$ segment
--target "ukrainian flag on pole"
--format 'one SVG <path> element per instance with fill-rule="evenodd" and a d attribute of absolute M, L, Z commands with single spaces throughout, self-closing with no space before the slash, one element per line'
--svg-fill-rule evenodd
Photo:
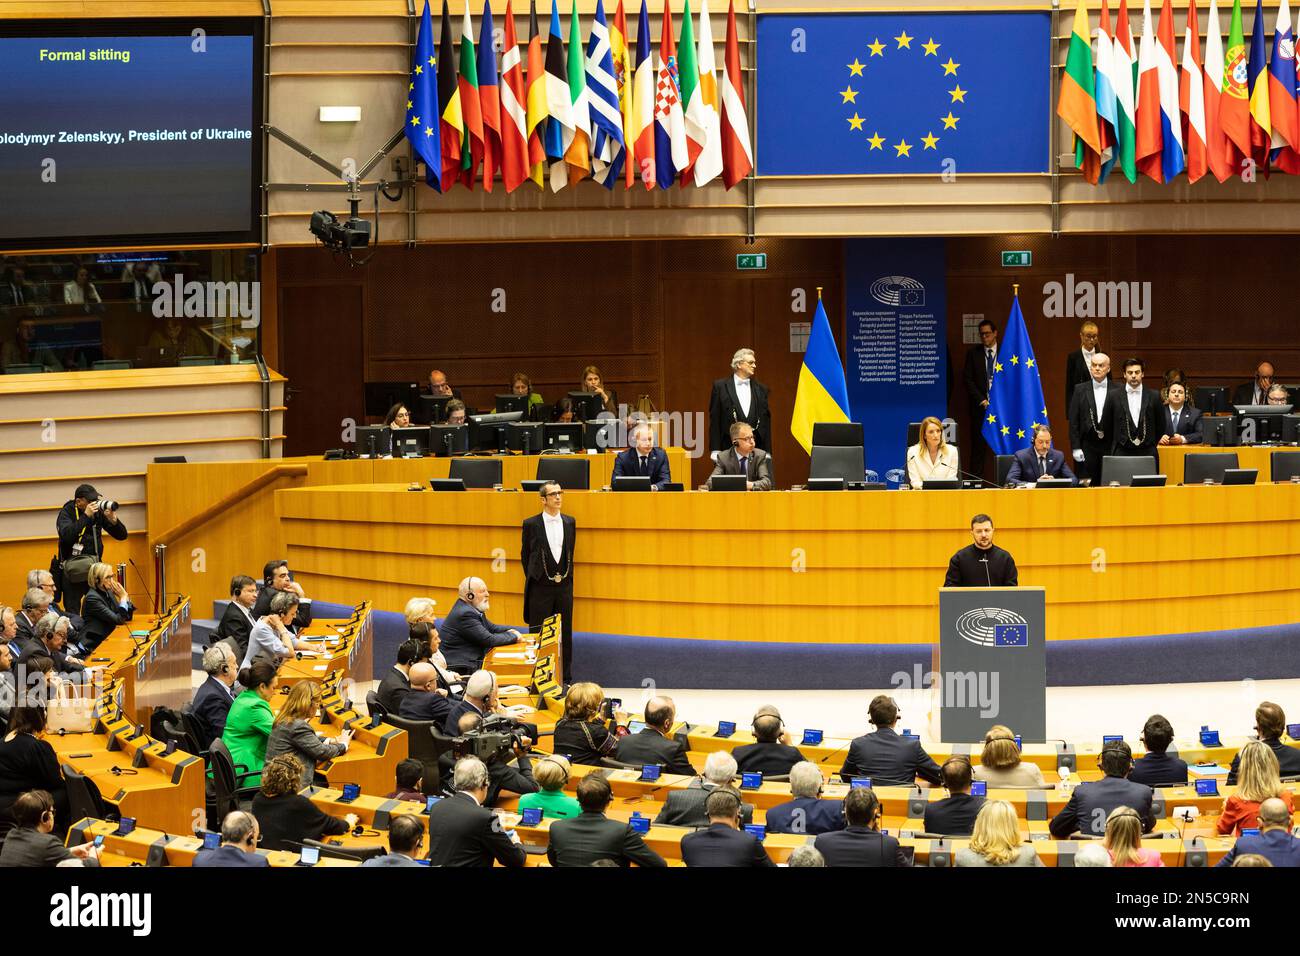
<path fill-rule="evenodd" d="M 834 338 L 821 298 L 819 289 L 817 308 L 799 377 L 791 426 L 793 436 L 807 453 L 811 454 L 813 426 L 816 422 L 848 423 L 850 419 L 845 374 Z"/>

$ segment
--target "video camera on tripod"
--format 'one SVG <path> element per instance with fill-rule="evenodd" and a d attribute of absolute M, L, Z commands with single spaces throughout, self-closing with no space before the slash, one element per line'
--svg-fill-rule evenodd
<path fill-rule="evenodd" d="M 472 755 L 488 766 L 497 761 L 506 762 L 512 758 L 517 747 L 523 749 L 525 736 L 521 727 L 509 717 L 495 714 L 487 716 L 475 730 L 462 734 L 455 739 L 452 750 L 455 760 Z"/>

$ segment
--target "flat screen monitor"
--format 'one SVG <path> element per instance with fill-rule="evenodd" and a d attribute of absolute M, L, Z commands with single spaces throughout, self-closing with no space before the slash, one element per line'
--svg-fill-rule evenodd
<path fill-rule="evenodd" d="M 932 479 L 924 479 L 922 486 L 922 490 L 952 490 L 961 488 L 961 479 Z"/>
<path fill-rule="evenodd" d="M 1142 474 L 1140 475 L 1134 475 L 1131 482 L 1131 487 L 1165 487 L 1168 476 L 1161 474 Z"/>
<path fill-rule="evenodd" d="M 430 431 L 428 426 L 422 427 L 396 428 L 391 430 L 393 453 L 394 457 L 425 457 L 429 452 Z"/>
<path fill-rule="evenodd" d="M 436 396 L 424 394 L 420 394 L 415 398 L 417 408 L 407 408 L 412 414 L 413 420 L 423 424 L 438 424 L 444 422 L 446 418 L 446 406 L 452 400 L 452 396 Z"/>
<path fill-rule="evenodd" d="M 1033 483 L 1033 487 L 1038 488 L 1066 488 L 1073 487 L 1072 483 L 1069 479 L 1061 477 L 1062 478 L 1042 478 Z"/>
<path fill-rule="evenodd" d="M 1228 402 L 1228 389 L 1223 386 L 1198 386 L 1194 389 L 1193 400 L 1193 405 L 1207 415 L 1225 413 L 1229 411 Z"/>
<path fill-rule="evenodd" d="M 828 491 L 845 490 L 846 484 L 843 478 L 810 478 L 805 486 L 808 491 Z"/>
<path fill-rule="evenodd" d="M 529 396 L 510 393 L 495 395 L 495 409 L 496 413 L 519 412 L 522 416 L 526 416 L 529 410 Z"/>
<path fill-rule="evenodd" d="M 391 451 L 391 429 L 383 426 L 357 426 L 356 431 L 355 446 L 358 455 L 362 457 L 380 457 L 389 455 Z"/>
<path fill-rule="evenodd" d="M 365 391 L 365 413 L 368 417 L 383 420 L 392 406 L 400 402 L 413 414 L 418 407 L 419 384 L 414 382 L 387 381 L 389 382 L 366 382 L 364 387 Z"/>
<path fill-rule="evenodd" d="M 744 475 L 714 475 L 709 478 L 709 487 L 711 491 L 724 491 L 728 492 L 737 491 L 746 491 L 748 478 Z"/>
<path fill-rule="evenodd" d="M 616 491 L 651 491 L 651 482 L 649 476 L 619 476 L 612 479 L 611 490 Z"/>
<path fill-rule="evenodd" d="M 432 491 L 457 491 L 462 492 L 467 490 L 464 479 L 460 478 L 435 478 L 430 480 L 430 486 Z"/>
<path fill-rule="evenodd" d="M 1233 468 L 1231 469 L 1225 469 L 1223 485 L 1254 485 L 1257 479 L 1258 469 L 1242 468 Z"/>
<path fill-rule="evenodd" d="M 1262 406 L 1235 406 L 1237 422 L 1237 441 L 1243 445 L 1282 442 L 1284 433 L 1283 418 L 1293 410 L 1290 405 L 1264 405 Z"/>
<path fill-rule="evenodd" d="M 587 449 L 606 450 L 612 450 L 621 449 L 627 445 L 624 439 L 625 431 L 625 426 L 616 419 L 607 417 L 600 417 L 583 423 L 582 447 Z"/>
<path fill-rule="evenodd" d="M 1300 442 L 1300 415 L 1292 413 L 1283 417 L 1283 443 L 1295 443 Z"/>
<path fill-rule="evenodd" d="M 575 419 L 584 421 L 595 419 L 604 408 L 604 404 L 599 393 L 580 391 L 570 391 L 567 396 L 571 400 Z"/>
<path fill-rule="evenodd" d="M 430 448 L 434 455 L 441 457 L 467 453 L 469 449 L 469 427 L 464 424 L 457 425 L 437 424 L 430 427 Z"/>
<path fill-rule="evenodd" d="M 470 446 L 477 451 L 496 451 L 505 449 L 507 445 L 507 433 L 509 425 L 505 422 L 480 422 L 477 417 L 470 419 Z"/>
<path fill-rule="evenodd" d="M 1204 444 L 1215 447 L 1229 447 L 1237 445 L 1237 420 L 1232 416 L 1206 416 L 1202 417 L 1201 421 Z"/>
<path fill-rule="evenodd" d="M 569 423 L 546 423 L 544 427 L 545 441 L 545 447 L 550 450 L 574 452 L 582 448 L 582 433 L 583 429 L 581 421 Z"/>
<path fill-rule="evenodd" d="M 515 422 L 509 424 L 506 431 L 507 447 L 510 451 L 519 452 L 523 454 L 537 454 L 544 448 L 545 436 L 543 423 Z"/>

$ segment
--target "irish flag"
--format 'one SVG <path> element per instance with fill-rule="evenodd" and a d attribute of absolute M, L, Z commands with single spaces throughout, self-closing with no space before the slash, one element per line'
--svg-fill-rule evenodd
<path fill-rule="evenodd" d="M 1058 99 L 1057 113 L 1074 132 L 1076 165 L 1082 170 L 1088 182 L 1096 184 L 1100 173 L 1101 150 L 1088 17 L 1084 0 L 1079 0 L 1077 7 Z"/>

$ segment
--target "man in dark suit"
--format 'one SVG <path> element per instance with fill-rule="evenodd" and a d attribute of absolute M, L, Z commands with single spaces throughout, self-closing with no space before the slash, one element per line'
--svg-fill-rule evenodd
<path fill-rule="evenodd" d="M 424 393 L 436 397 L 462 399 L 461 390 L 450 387 L 445 372 L 434 368 L 429 375 L 428 384 Z"/>
<path fill-rule="evenodd" d="M 756 448 L 753 428 L 747 422 L 732 422 L 729 432 L 732 447 L 719 453 L 716 458 L 714 470 L 709 478 L 720 475 L 745 475 L 747 491 L 768 491 L 773 489 L 773 478 L 771 457 L 766 451 Z"/>
<path fill-rule="evenodd" d="M 543 511 L 526 519 L 522 525 L 521 564 L 525 574 L 524 595 L 525 620 L 531 630 L 539 629 L 546 618 L 558 612 L 561 616 L 561 662 L 563 683 L 571 683 L 572 667 L 573 568 L 576 539 L 576 523 L 573 517 L 562 514 L 563 491 L 558 482 L 548 482 L 539 489 Z"/>
<path fill-rule="evenodd" d="M 398 710 L 398 716 L 404 719 L 436 722 L 440 727 L 444 724 L 452 709 L 452 705 L 446 694 L 439 689 L 437 669 L 430 663 L 422 662 L 412 665 L 409 672 L 410 692 L 402 696 Z"/>
<path fill-rule="evenodd" d="M 475 757 L 463 757 L 456 763 L 453 776 L 454 795 L 436 803 L 428 813 L 429 841 L 428 858 L 434 866 L 468 866 L 491 867 L 494 860 L 507 867 L 523 867 L 526 857 L 516 832 L 502 828 L 495 814 L 485 806 L 489 785 L 489 775 L 486 766 Z"/>
<path fill-rule="evenodd" d="M 706 799 L 706 811 L 709 822 L 708 828 L 683 836 L 681 843 L 682 859 L 688 867 L 771 867 L 775 865 L 756 837 L 740 828 L 742 801 L 736 791 L 728 788 L 717 788 Z"/>
<path fill-rule="evenodd" d="M 242 661 L 247 654 L 249 636 L 257 618 L 252 614 L 258 600 L 258 592 L 255 580 L 248 575 L 238 575 L 232 578 L 230 589 L 231 599 L 225 609 L 215 632 L 214 640 L 230 640 L 237 646 L 237 658 Z"/>
<path fill-rule="evenodd" d="M 1018 571 L 1014 559 L 1009 552 L 993 544 L 994 529 L 991 517 L 985 513 L 972 516 L 971 523 L 972 544 L 958 550 L 951 558 L 944 582 L 944 587 L 1014 587 L 1018 585 Z"/>
<path fill-rule="evenodd" d="M 1244 383 L 1235 388 L 1232 397 L 1232 405 L 1266 405 L 1268 391 L 1276 379 L 1273 365 L 1269 362 L 1263 360 L 1257 367 L 1253 381 Z"/>
<path fill-rule="evenodd" d="M 1112 438 L 1111 455 L 1131 457 L 1148 457 L 1153 459 L 1154 473 L 1159 473 L 1159 459 L 1157 448 L 1163 429 L 1163 412 L 1159 392 L 1143 387 L 1144 363 L 1140 358 L 1133 357 L 1125 360 L 1123 367 L 1125 386 L 1112 400 L 1111 417 L 1108 423 L 1108 432 Z"/>
<path fill-rule="evenodd" d="M 1274 867 L 1300 867 L 1300 839 L 1291 835 L 1291 814 L 1282 798 L 1272 797 L 1261 802 L 1258 813 L 1259 834 L 1255 835 L 1242 835 L 1233 847 L 1216 866 L 1229 868 L 1240 855 L 1257 854 L 1269 860 Z"/>
<path fill-rule="evenodd" d="M 271 603 L 277 592 L 291 592 L 297 595 L 299 602 L 293 622 L 289 629 L 292 633 L 297 634 L 311 623 L 312 613 L 312 600 L 306 597 L 300 584 L 292 580 L 287 560 L 280 559 L 267 562 L 264 568 L 264 586 L 261 590 L 253 607 L 252 616 L 257 621 L 271 612 Z"/>
<path fill-rule="evenodd" d="M 258 823 L 251 813 L 238 810 L 229 813 L 222 822 L 220 846 L 215 849 L 198 851 L 192 862 L 192 866 L 203 868 L 261 868 L 270 866 L 267 856 L 257 853 L 257 847 L 260 837 Z"/>
<path fill-rule="evenodd" d="M 661 490 L 671 479 L 668 457 L 663 449 L 654 446 L 654 431 L 648 424 L 642 423 L 634 427 L 630 436 L 631 446 L 616 456 L 612 473 L 612 478 L 627 476 L 642 476 L 650 478 L 652 492 Z"/>
<path fill-rule="evenodd" d="M 460 582 L 457 601 L 453 605 L 439 630 L 442 652 L 450 669 L 459 674 L 470 673 L 482 667 L 486 653 L 495 647 L 516 643 L 522 639 L 522 633 L 508 626 L 495 624 L 486 618 L 486 611 L 490 609 L 490 594 L 484 579 L 468 576 Z"/>
<path fill-rule="evenodd" d="M 1017 451 L 1007 477 L 1007 486 L 1030 485 L 1042 478 L 1066 478 L 1075 486 L 1079 481 L 1066 462 L 1064 453 L 1052 447 L 1052 434 L 1048 426 L 1040 424 L 1033 426 L 1033 441 L 1030 447 Z"/>
<path fill-rule="evenodd" d="M 1188 766 L 1186 762 L 1166 753 L 1175 736 L 1170 721 L 1158 714 L 1147 718 L 1141 737 L 1146 751 L 1146 756 L 1134 761 L 1128 780 L 1152 787 L 1175 785 L 1186 786 L 1188 778 Z"/>
<path fill-rule="evenodd" d="M 672 728 L 676 721 L 675 705 L 670 697 L 654 697 L 647 703 L 644 714 L 645 727 L 640 732 L 619 738 L 616 759 L 622 762 L 640 765 L 661 764 L 663 773 L 693 776 L 695 772 L 687 757 L 689 745 L 685 733 L 672 736 Z"/>
<path fill-rule="evenodd" d="M 410 670 L 420 656 L 420 644 L 414 640 L 407 640 L 398 646 L 395 664 L 383 677 L 377 690 L 376 695 L 381 706 L 390 713 L 399 713 L 403 699 L 411 690 Z"/>
<path fill-rule="evenodd" d="M 1080 348 L 1071 351 L 1067 357 L 1065 377 L 1065 406 L 1068 411 L 1076 387 L 1091 380 L 1091 362 L 1098 349 L 1099 330 L 1095 322 L 1088 320 L 1082 323 L 1079 330 Z"/>
<path fill-rule="evenodd" d="M 947 799 L 931 802 L 927 805 L 924 816 L 924 828 L 927 833 L 957 836 L 969 836 L 973 831 L 975 820 L 985 801 L 984 796 L 972 796 L 970 792 L 973 774 L 970 759 L 962 755 L 954 755 L 948 759 L 942 767 L 943 783 L 950 795 Z"/>
<path fill-rule="evenodd" d="M 20 647 L 20 655 L 35 641 L 36 625 L 48 612 L 52 600 L 41 588 L 29 588 L 24 594 L 21 609 L 16 612 L 16 632 L 15 641 Z"/>
<path fill-rule="evenodd" d="M 624 821 L 608 819 L 604 814 L 613 796 L 609 781 L 601 774 L 588 774 L 579 780 L 575 794 L 583 812 L 578 816 L 554 821 L 549 828 L 547 856 L 552 866 L 589 866 L 599 860 L 611 860 L 624 867 L 633 863 L 642 867 L 663 867 L 667 865 L 663 857 L 646 845 L 641 835 Z"/>
<path fill-rule="evenodd" d="M 842 801 L 821 799 L 824 781 L 819 767 L 811 762 L 805 761 L 795 765 L 790 772 L 790 786 L 793 799 L 769 808 L 765 819 L 768 832 L 816 835 L 841 829 L 844 825 Z"/>
<path fill-rule="evenodd" d="M 989 389 L 997 359 L 998 342 L 997 327 L 992 321 L 985 319 L 979 325 L 980 344 L 971 346 L 966 355 L 963 373 L 963 383 L 970 413 L 971 448 L 970 467 L 972 473 L 982 476 L 989 445 L 981 433 L 989 402 Z"/>
<path fill-rule="evenodd" d="M 751 726 L 756 739 L 756 743 L 739 746 L 733 749 L 732 754 L 736 761 L 739 772 L 761 772 L 768 776 L 788 774 L 793 766 L 805 759 L 801 752 L 789 743 L 790 738 L 779 712 L 775 707 L 765 706 L 755 713 Z"/>
<path fill-rule="evenodd" d="M 1255 711 L 1255 730 L 1259 739 L 1271 748 L 1278 759 L 1281 778 L 1300 776 L 1300 749 L 1283 744 L 1280 738 L 1286 727 L 1286 719 L 1284 711 L 1278 704 L 1270 702 L 1262 702 Z M 1240 762 L 1240 754 L 1236 754 L 1233 759 L 1227 781 L 1227 785 L 1236 785 Z"/>
<path fill-rule="evenodd" d="M 713 751 L 707 758 L 702 773 L 685 788 L 675 788 L 668 791 L 664 807 L 654 819 L 654 824 L 690 827 L 704 827 L 709 823 L 706 811 L 707 796 L 719 787 L 734 787 L 736 774 L 736 761 L 728 751 Z M 742 826 L 752 822 L 753 808 L 752 804 L 742 804 Z"/>
<path fill-rule="evenodd" d="M 869 722 L 877 728 L 875 732 L 861 736 L 853 740 L 846 760 L 839 772 L 842 779 L 847 782 L 853 777 L 861 776 L 870 777 L 874 786 L 913 786 L 917 775 L 934 784 L 940 783 L 942 778 L 940 768 L 924 750 L 919 740 L 904 739 L 894 729 L 900 715 L 896 701 L 885 695 L 877 695 L 869 704 Z"/>
<path fill-rule="evenodd" d="M 732 361 L 733 376 L 717 380 L 713 383 L 709 412 L 711 450 L 722 452 L 730 447 L 729 429 L 734 422 L 744 422 L 752 427 L 757 447 L 769 450 L 772 440 L 768 387 L 754 379 L 757 367 L 755 353 L 746 347 L 735 352 Z"/>
<path fill-rule="evenodd" d="M 1096 836 L 1104 835 L 1108 816 L 1117 807 L 1126 806 L 1136 811 L 1141 819 L 1143 832 L 1154 830 L 1155 820 L 1152 809 L 1153 791 L 1151 787 L 1127 780 L 1133 764 L 1130 746 L 1121 740 L 1105 743 L 1098 762 L 1105 775 L 1101 780 L 1082 783 L 1073 791 L 1067 804 L 1048 824 L 1053 838 L 1062 839 L 1077 831 Z"/>
<path fill-rule="evenodd" d="M 813 845 L 823 856 L 827 867 L 904 867 L 910 865 L 896 837 L 880 833 L 879 826 L 882 812 L 878 798 L 872 789 L 864 787 L 851 788 L 843 803 L 846 827 L 842 830 L 824 833 L 816 837 Z"/>
<path fill-rule="evenodd" d="M 1186 386 L 1179 381 L 1169 385 L 1167 391 L 1168 400 L 1163 409 L 1163 427 L 1159 445 L 1199 444 L 1204 440 L 1201 426 L 1202 414 L 1201 410 L 1186 404 Z"/>
<path fill-rule="evenodd" d="M 1075 462 L 1082 465 L 1081 474 L 1090 480 L 1093 487 L 1100 484 L 1102 460 L 1110 451 L 1112 440 L 1108 427 L 1112 414 L 1112 407 L 1117 403 L 1120 387 L 1110 381 L 1110 359 L 1106 354 L 1098 352 L 1093 356 L 1090 380 L 1077 385 L 1069 406 L 1069 436 Z"/>
<path fill-rule="evenodd" d="M 202 659 L 202 666 L 208 677 L 195 693 L 191 706 L 191 713 L 198 728 L 200 738 L 197 742 L 202 750 L 207 750 L 213 740 L 223 734 L 227 716 L 234 699 L 233 687 L 236 681 L 238 670 L 238 662 L 228 644 L 219 642 L 205 650 Z"/>
<path fill-rule="evenodd" d="M 47 610 L 69 619 L 69 623 L 71 628 L 70 641 L 75 641 L 76 634 L 84 628 L 84 620 L 77 611 L 70 611 L 62 607 L 56 599 L 57 587 L 52 573 L 45 569 L 34 569 L 27 573 L 27 588 L 38 588 L 45 592 L 51 598 Z"/>

